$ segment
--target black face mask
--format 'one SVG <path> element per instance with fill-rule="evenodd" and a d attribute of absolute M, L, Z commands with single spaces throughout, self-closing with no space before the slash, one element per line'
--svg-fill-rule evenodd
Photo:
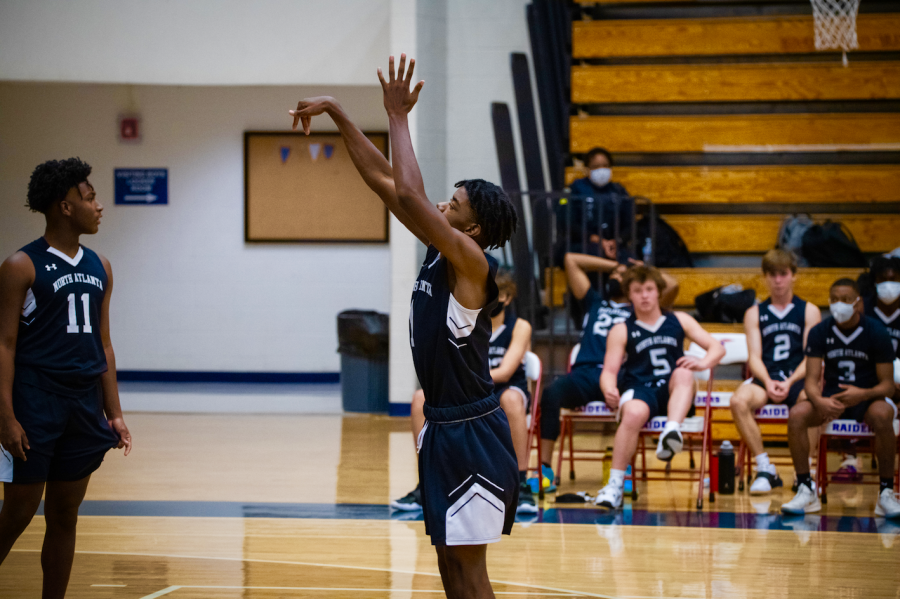
<path fill-rule="evenodd" d="M 617 279 L 610 278 L 606 284 L 606 289 L 607 299 L 617 298 L 622 296 L 622 289 L 621 282 Z"/>
<path fill-rule="evenodd" d="M 506 307 L 506 305 L 502 302 L 498 302 L 497 304 L 491 312 L 490 315 L 492 318 L 500 314 Z"/>

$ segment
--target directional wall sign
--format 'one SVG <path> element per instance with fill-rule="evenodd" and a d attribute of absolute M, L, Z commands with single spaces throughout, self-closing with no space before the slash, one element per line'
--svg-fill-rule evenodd
<path fill-rule="evenodd" d="M 164 205 L 168 203 L 168 170 L 164 168 L 128 168 L 124 169 L 115 169 L 115 205 Z"/>

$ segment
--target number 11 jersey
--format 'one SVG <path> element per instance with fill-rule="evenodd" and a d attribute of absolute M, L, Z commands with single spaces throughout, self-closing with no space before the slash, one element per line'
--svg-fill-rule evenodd
<path fill-rule="evenodd" d="M 100 332 L 100 313 L 108 281 L 107 275 L 99 256 L 93 251 L 81 246 L 74 259 L 54 248 L 42 237 L 20 249 L 32 260 L 35 271 L 34 283 L 27 293 L 20 317 L 15 359 L 18 379 L 30 369 L 39 371 L 40 377 L 31 372 L 27 383 L 44 388 L 49 384 L 54 388 L 60 385 L 77 389 L 95 384 L 100 375 L 108 369 Z"/>

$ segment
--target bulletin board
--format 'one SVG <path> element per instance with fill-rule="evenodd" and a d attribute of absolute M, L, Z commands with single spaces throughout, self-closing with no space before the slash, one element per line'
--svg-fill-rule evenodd
<path fill-rule="evenodd" d="M 250 242 L 331 242 L 386 243 L 388 239 L 388 210 L 378 196 L 370 190 L 356 170 L 339 133 L 314 133 L 308 136 L 300 132 L 247 131 L 244 136 L 245 186 L 245 241 Z M 387 157 L 388 137 L 387 132 L 366 132 L 365 136 Z"/>

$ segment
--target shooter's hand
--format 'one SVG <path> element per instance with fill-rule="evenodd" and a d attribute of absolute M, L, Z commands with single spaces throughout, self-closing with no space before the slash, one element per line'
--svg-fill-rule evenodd
<path fill-rule="evenodd" d="M 401 54 L 399 66 L 395 78 L 394 67 L 394 56 L 389 57 L 389 78 L 386 82 L 380 67 L 377 72 L 383 89 L 383 99 L 385 108 L 389 116 L 398 115 L 404 115 L 410 112 L 416 103 L 420 92 L 425 82 L 420 80 L 410 92 L 410 86 L 416 60 L 410 58 L 409 70 L 405 72 L 406 60 L 406 54 Z"/>
<path fill-rule="evenodd" d="M 310 128 L 311 118 L 324 113 L 338 106 L 337 101 L 332 97 L 324 96 L 303 99 L 298 102 L 297 109 L 288 111 L 293 117 L 292 130 L 297 130 L 298 123 L 302 123 L 303 130 L 306 135 L 310 135 Z"/>

